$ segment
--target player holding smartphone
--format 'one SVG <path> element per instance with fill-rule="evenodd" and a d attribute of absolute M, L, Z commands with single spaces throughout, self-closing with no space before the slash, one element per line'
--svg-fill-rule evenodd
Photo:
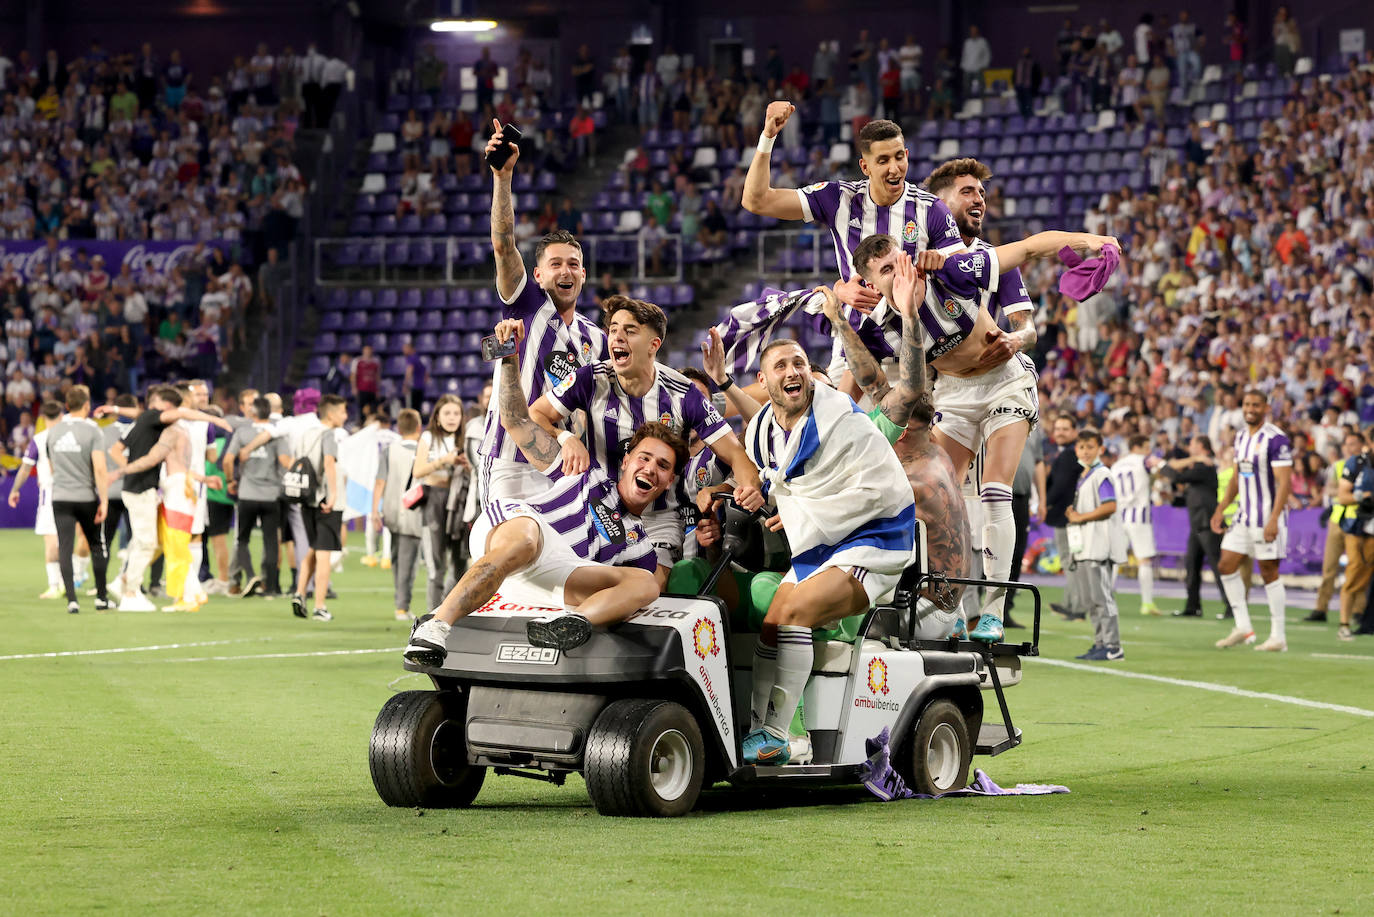
<path fill-rule="evenodd" d="M 496 261 L 496 288 L 503 304 L 502 318 L 523 320 L 526 331 L 519 350 L 520 382 L 526 404 L 532 403 L 580 367 L 607 358 L 606 333 L 592 320 L 576 313 L 575 306 L 586 279 L 581 247 L 573 234 L 559 230 L 545 235 L 536 246 L 532 285 L 515 242 L 511 182 L 521 152 L 513 140 L 519 133 L 494 121 L 495 132 L 486 145 L 487 162 L 492 168 L 494 187 L 491 215 L 491 239 Z M 527 461 L 501 425 L 497 408 L 501 400 L 502 374 L 497 366 L 480 450 L 479 484 L 483 502 L 498 499 L 521 499 L 547 489 L 547 479 Z M 560 441 L 581 433 L 565 431 L 559 437 Z"/>

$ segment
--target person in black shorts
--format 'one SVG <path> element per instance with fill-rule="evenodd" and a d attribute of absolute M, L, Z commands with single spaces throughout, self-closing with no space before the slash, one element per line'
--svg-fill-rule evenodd
<path fill-rule="evenodd" d="M 311 618 L 327 622 L 333 618 L 324 604 L 328 591 L 331 568 L 330 552 L 342 550 L 343 494 L 343 474 L 338 462 L 338 431 L 347 420 L 347 402 L 338 395 L 325 395 L 320 400 L 316 411 L 324 429 L 305 439 L 305 454 L 316 468 L 319 482 L 314 502 L 302 508 L 302 515 L 310 550 L 306 557 L 292 600 L 293 612 L 299 617 L 306 618 L 305 593 L 313 572 L 315 605 Z"/>
<path fill-rule="evenodd" d="M 103 436 L 98 426 L 90 418 L 90 392 L 85 385 L 73 385 L 66 394 L 67 415 L 49 429 L 46 447 L 53 474 L 53 513 L 57 532 L 60 567 L 70 614 L 81 611 L 75 588 L 72 557 L 78 525 L 89 542 L 97 595 L 95 606 L 98 612 L 111 608 L 106 591 L 107 553 L 102 525 L 108 512 L 107 479 Z"/>

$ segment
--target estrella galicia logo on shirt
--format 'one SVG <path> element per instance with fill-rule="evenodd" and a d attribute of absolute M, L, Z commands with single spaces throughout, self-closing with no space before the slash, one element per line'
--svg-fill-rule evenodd
<path fill-rule="evenodd" d="M 610 509 L 601 503 L 592 503 L 591 508 L 591 516 L 593 524 L 600 536 L 609 543 L 618 545 L 627 544 L 627 530 L 620 513 Z"/>
<path fill-rule="evenodd" d="M 556 386 L 560 383 L 572 377 L 579 365 L 576 356 L 570 352 L 553 351 L 545 359 L 544 368 L 549 381 Z"/>
<path fill-rule="evenodd" d="M 914 244 L 918 239 L 918 230 L 915 222 L 910 220 L 906 222 L 903 231 L 902 238 L 905 243 Z"/>

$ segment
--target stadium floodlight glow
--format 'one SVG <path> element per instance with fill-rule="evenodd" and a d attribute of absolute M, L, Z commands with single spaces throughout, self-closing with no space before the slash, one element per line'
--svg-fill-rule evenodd
<path fill-rule="evenodd" d="M 493 20 L 472 20 L 448 19 L 431 22 L 430 29 L 435 32 L 485 32 L 497 28 L 498 23 Z"/>

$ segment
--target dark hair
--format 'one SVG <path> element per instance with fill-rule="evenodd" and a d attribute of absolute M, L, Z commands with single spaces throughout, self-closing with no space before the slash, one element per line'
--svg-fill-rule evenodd
<path fill-rule="evenodd" d="M 174 407 L 181 407 L 183 400 L 182 393 L 176 387 L 168 385 L 162 385 L 153 389 L 150 393 L 150 400 L 154 397 L 168 403 Z"/>
<path fill-rule="evenodd" d="M 960 158 L 946 161 L 930 173 L 925 180 L 926 187 L 930 193 L 938 195 L 944 190 L 954 184 L 957 179 L 965 175 L 969 175 L 981 182 L 986 182 L 993 174 L 990 168 L 975 158 Z"/>
<path fill-rule="evenodd" d="M 331 394 L 322 396 L 317 404 L 316 409 L 317 416 L 323 418 L 326 411 L 336 406 L 347 404 L 346 400 L 338 395 Z"/>
<path fill-rule="evenodd" d="M 139 405 L 134 395 L 127 393 L 121 393 L 116 396 L 114 400 L 115 406 L 123 408 L 135 408 Z"/>
<path fill-rule="evenodd" d="M 43 403 L 40 410 L 43 417 L 53 420 L 59 417 L 63 414 L 63 407 L 60 403 L 50 400 Z"/>
<path fill-rule="evenodd" d="M 1078 432 L 1077 438 L 1077 442 L 1096 442 L 1099 446 L 1103 444 L 1103 440 L 1101 435 L 1095 428 L 1087 427 Z"/>
<path fill-rule="evenodd" d="M 860 131 L 857 138 L 857 146 L 861 156 L 866 155 L 873 143 L 903 137 L 903 132 L 900 126 L 891 120 L 879 119 L 867 123 Z"/>
<path fill-rule="evenodd" d="M 828 381 L 830 378 L 830 374 L 827 367 L 819 363 L 812 361 L 810 365 L 810 369 L 813 375 L 823 375 Z"/>
<path fill-rule="evenodd" d="M 583 253 L 580 244 L 573 234 L 565 230 L 558 229 L 545 234 L 537 244 L 535 250 L 535 261 L 536 265 L 542 262 L 545 252 L 550 245 L 563 244 L 569 245 L 577 249 L 579 256 Z"/>
<path fill-rule="evenodd" d="M 680 370 L 685 377 L 706 387 L 709 392 L 713 387 L 711 380 L 702 370 L 695 367 L 688 367 Z"/>
<path fill-rule="evenodd" d="M 397 431 L 403 436 L 409 436 L 419 431 L 421 424 L 421 417 L 418 411 L 408 408 L 403 410 L 398 414 L 397 425 Z"/>
<path fill-rule="evenodd" d="M 1144 435 L 1138 434 L 1131 436 L 1128 440 L 1128 448 L 1132 450 L 1149 444 L 1149 438 Z"/>
<path fill-rule="evenodd" d="M 854 251 L 853 260 L 854 268 L 866 279 L 868 265 L 874 260 L 884 257 L 891 251 L 897 247 L 897 240 L 892 235 L 875 233 L 863 239 Z"/>
<path fill-rule="evenodd" d="M 1241 402 L 1250 397 L 1254 397 L 1259 399 L 1264 402 L 1267 408 L 1269 403 L 1269 399 L 1267 395 L 1257 388 L 1248 388 L 1241 394 Z"/>
<path fill-rule="evenodd" d="M 1214 456 L 1215 454 L 1213 446 L 1209 437 L 1204 434 L 1199 434 L 1192 439 L 1200 443 L 1203 449 L 1209 457 Z"/>
<path fill-rule="evenodd" d="M 921 426 L 928 427 L 934 422 L 935 412 L 931 392 L 924 391 L 917 394 L 910 412 L 908 423 L 914 421 Z"/>
<path fill-rule="evenodd" d="M 687 442 L 668 425 L 657 421 L 651 421 L 640 425 L 635 431 L 625 451 L 627 458 L 646 439 L 651 438 L 659 440 L 669 446 L 674 455 L 674 475 L 680 475 L 690 457 Z"/>
<path fill-rule="evenodd" d="M 267 420 L 270 418 L 271 410 L 270 402 L 264 396 L 256 396 L 253 401 L 252 408 L 255 415 L 258 420 Z"/>
<path fill-rule="evenodd" d="M 1076 429 L 1078 425 L 1076 417 L 1072 413 L 1066 412 L 1061 412 L 1058 416 L 1054 418 L 1054 422 L 1058 422 L 1060 420 L 1066 420 L 1072 427 Z"/>
<path fill-rule="evenodd" d="M 618 311 L 629 311 L 637 323 L 653 330 L 656 336 L 662 341 L 666 339 L 667 323 L 667 316 L 660 307 L 652 303 L 617 294 L 606 298 L 602 303 L 607 329 Z"/>
<path fill-rule="evenodd" d="M 439 415 L 442 408 L 450 403 L 458 405 L 460 417 L 464 414 L 461 399 L 455 394 L 446 394 L 439 397 L 435 402 L 432 408 L 427 430 L 436 442 L 448 434 L 439 424 Z M 460 418 L 459 425 L 452 434 L 456 436 L 463 423 Z"/>

